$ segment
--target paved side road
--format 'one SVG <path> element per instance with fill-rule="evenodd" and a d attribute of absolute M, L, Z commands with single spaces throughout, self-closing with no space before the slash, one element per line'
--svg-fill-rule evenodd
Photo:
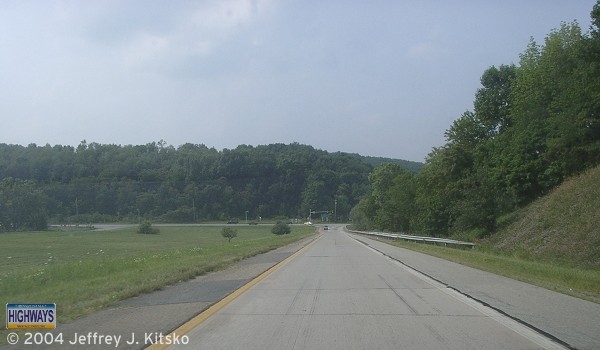
<path fill-rule="evenodd" d="M 353 234 L 353 238 L 410 267 L 470 297 L 488 305 L 506 315 L 530 326 L 572 348 L 581 349 L 600 349 L 600 305 L 595 303 L 579 299 L 508 278 L 500 276 L 409 250 L 397 248 L 386 243 L 359 235 Z"/>

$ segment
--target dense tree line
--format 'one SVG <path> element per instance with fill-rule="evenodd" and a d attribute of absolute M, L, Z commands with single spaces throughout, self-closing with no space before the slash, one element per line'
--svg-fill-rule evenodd
<path fill-rule="evenodd" d="M 374 167 L 358 154 L 330 153 L 300 144 L 276 144 L 256 147 L 243 145 L 231 150 L 227 149 L 220 151 L 202 145 L 186 144 L 176 148 L 162 141 L 141 145 L 117 145 L 82 142 L 77 146 L 27 146 L 0 144 L 0 230 L 10 230 L 30 228 L 42 229 L 48 221 L 67 224 L 109 221 L 125 221 L 136 222 L 144 218 L 167 222 L 192 222 L 206 220 L 244 219 L 247 211 L 249 219 L 282 217 L 305 218 L 310 210 L 337 210 L 338 219 L 347 219 L 350 210 L 368 190 L 368 175 Z"/>
<path fill-rule="evenodd" d="M 592 10 L 592 29 L 584 34 L 577 23 L 564 23 L 546 37 L 542 46 L 532 39 L 526 50 L 521 54 L 519 65 L 503 65 L 486 69 L 481 78 L 481 88 L 476 92 L 473 111 L 467 111 L 454 121 L 445 134 L 447 143 L 430 153 L 422 170 L 417 174 L 408 173 L 398 166 L 389 164 L 376 168 L 369 178 L 373 190 L 352 211 L 353 222 L 363 228 L 374 228 L 392 231 L 410 231 L 436 235 L 446 235 L 461 232 L 483 235 L 494 232 L 502 216 L 546 193 L 568 177 L 600 163 L 600 0 Z"/>

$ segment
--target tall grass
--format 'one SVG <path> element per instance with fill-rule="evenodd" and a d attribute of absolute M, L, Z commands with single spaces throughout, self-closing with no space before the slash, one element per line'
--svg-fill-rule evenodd
<path fill-rule="evenodd" d="M 500 219 L 500 229 L 498 233 L 490 237 L 487 242 L 481 242 L 508 253 L 526 254 L 536 259 L 558 261 L 564 264 L 587 269 L 600 269 L 600 165 L 569 179 L 545 196 L 535 201 L 528 206 L 512 214 Z"/>

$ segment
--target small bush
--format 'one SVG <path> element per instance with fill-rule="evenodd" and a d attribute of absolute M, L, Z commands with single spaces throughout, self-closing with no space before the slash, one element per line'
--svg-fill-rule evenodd
<path fill-rule="evenodd" d="M 150 221 L 145 221 L 141 223 L 138 228 L 138 233 L 143 234 L 157 234 L 160 232 L 159 229 L 152 227 L 152 225 Z"/>
<path fill-rule="evenodd" d="M 271 232 L 276 235 L 282 235 L 291 233 L 291 229 L 289 225 L 285 223 L 280 222 L 276 224 L 275 224 L 272 229 Z"/>
<path fill-rule="evenodd" d="M 221 232 L 222 236 L 228 239 L 229 244 L 231 240 L 231 239 L 237 237 L 237 230 L 230 227 L 223 227 L 222 231 Z"/>

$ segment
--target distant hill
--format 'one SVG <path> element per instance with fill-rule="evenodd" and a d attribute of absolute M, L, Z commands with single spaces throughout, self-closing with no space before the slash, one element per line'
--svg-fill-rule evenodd
<path fill-rule="evenodd" d="M 420 162 L 411 161 L 399 159 L 395 159 L 382 157 L 363 156 L 363 160 L 374 167 L 376 167 L 382 164 L 390 163 L 399 164 L 403 168 L 411 172 L 416 173 L 420 171 L 424 164 Z"/>
<path fill-rule="evenodd" d="M 217 150 L 201 144 L 185 144 L 175 148 L 162 141 L 139 145 L 116 145 L 82 141 L 78 147 L 55 145 L 38 146 L 34 143 L 27 146 L 0 144 L 0 231 L 12 231 L 45 227 L 47 222 L 64 224 L 86 222 L 138 222 L 143 218 L 163 222 L 226 221 L 233 218 L 303 218 L 309 216 L 310 211 L 332 211 L 337 220 L 347 220 L 350 211 L 369 190 L 368 176 L 374 168 L 358 154 L 332 153 L 301 144 L 240 145 L 234 149 Z"/>
<path fill-rule="evenodd" d="M 539 199 L 516 213 L 513 222 L 499 232 L 493 239 L 493 245 L 505 251 L 548 260 L 560 260 L 580 267 L 593 268 L 600 268 L 600 165 L 583 173 L 567 180 L 547 195 Z"/>

